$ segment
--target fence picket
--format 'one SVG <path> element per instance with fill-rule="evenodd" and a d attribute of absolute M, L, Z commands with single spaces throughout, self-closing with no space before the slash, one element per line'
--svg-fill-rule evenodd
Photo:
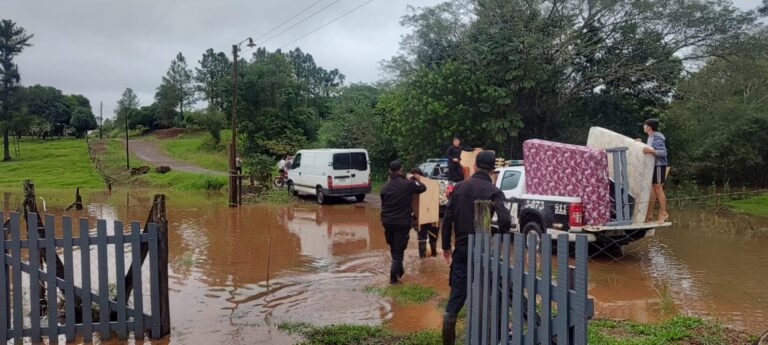
<path fill-rule="evenodd" d="M 512 344 L 522 344 L 523 338 L 523 325 L 524 321 L 523 314 L 523 284 L 523 277 L 525 236 L 519 232 L 514 235 L 514 258 L 513 268 L 512 287 L 511 291 L 512 295 Z"/>
<path fill-rule="evenodd" d="M 80 233 L 79 234 L 80 238 L 79 239 L 81 254 L 81 271 L 82 285 L 81 289 L 82 293 L 82 314 L 83 328 L 82 335 L 85 342 L 89 342 L 92 340 L 93 326 L 92 314 L 90 306 L 92 305 L 91 292 L 92 292 L 90 274 L 90 241 L 88 220 L 84 218 L 81 218 L 79 224 Z"/>
<path fill-rule="evenodd" d="M 65 277 L 65 299 L 66 303 L 65 318 L 66 318 L 65 335 L 67 342 L 73 341 L 75 337 L 75 324 L 76 320 L 75 309 L 74 284 L 73 255 L 72 223 L 72 219 L 68 216 L 64 216 L 62 220 L 63 234 L 63 242 Z"/>
<path fill-rule="evenodd" d="M 20 342 L 22 338 L 23 320 L 22 282 L 21 271 L 20 215 L 15 212 L 11 214 L 10 222 L 11 230 L 11 257 L 13 288 L 13 338 L 16 343 Z"/>
<path fill-rule="evenodd" d="M 573 319 L 575 321 L 574 340 L 574 344 L 586 344 L 587 340 L 587 322 L 586 315 L 587 291 L 588 287 L 587 280 L 587 239 L 581 235 L 576 241 L 576 264 L 574 289 L 576 293 L 574 302 L 575 312 Z"/>
<path fill-rule="evenodd" d="M 557 261 L 558 265 L 557 272 L 557 286 L 556 290 L 558 313 L 556 320 L 555 328 L 557 336 L 558 344 L 567 344 L 569 339 L 569 312 L 570 308 L 569 303 L 569 265 L 568 265 L 569 251 L 568 234 L 563 234 L 558 236 L 557 241 Z"/>
<path fill-rule="evenodd" d="M 5 344 L 7 341 L 7 333 L 6 331 L 9 327 L 8 318 L 9 320 L 8 314 L 10 310 L 7 298 L 9 290 L 7 285 L 8 281 L 5 256 L 6 252 L 5 237 L 5 229 L 3 226 L 0 230 L 2 232 L 2 236 L 0 239 L 0 269 L 3 269 L 0 272 L 0 331 L 0 344 Z M 4 213 L 0 209 L 0 224 L 4 224 L 5 220 Z"/>
<path fill-rule="evenodd" d="M 466 304 L 467 316 L 465 321 L 467 330 L 471 330 L 473 309 L 476 303 L 473 298 L 474 294 L 471 292 L 473 291 L 472 286 L 474 274 L 474 260 L 473 262 L 474 255 L 475 241 L 476 235 L 471 235 L 473 236 L 468 236 L 468 252 L 467 259 L 468 263 L 467 280 L 467 300 Z M 466 331 L 465 344 L 471 344 L 470 337 L 472 333 L 471 331 Z"/>
<path fill-rule="evenodd" d="M 483 246 L 483 237 L 475 234 L 475 246 L 472 257 L 474 268 L 474 276 L 472 288 L 468 293 L 472 293 L 471 297 L 474 301 L 473 306 L 473 310 L 471 310 L 471 335 L 472 337 L 469 342 L 471 344 L 479 344 L 480 341 L 479 336 L 480 325 L 481 295 L 482 288 L 481 287 L 481 275 L 482 271 L 481 262 L 481 253 Z"/>
<path fill-rule="evenodd" d="M 157 238 L 158 240 L 157 225 L 154 223 L 149 223 L 149 246 L 150 268 L 150 282 L 151 308 L 152 312 L 151 321 L 151 337 L 158 340 L 161 336 L 160 305 L 160 300 L 159 295 L 160 291 L 159 286 L 159 273 L 158 268 L 159 264 Z"/>
<path fill-rule="evenodd" d="M 120 221 L 115 221 L 114 224 L 115 250 L 115 271 L 117 287 L 117 306 L 116 310 L 117 316 L 117 320 L 116 331 L 119 339 L 124 341 L 127 337 L 125 301 L 126 301 L 125 292 L 125 282 L 123 278 L 125 275 L 124 238 L 123 223 Z"/>
<path fill-rule="evenodd" d="M 551 320 L 552 315 L 551 314 L 552 308 L 551 304 L 552 254 L 551 246 L 552 244 L 552 239 L 550 234 L 543 234 L 541 239 L 540 246 L 541 251 L 540 254 L 541 259 L 540 263 L 541 267 L 541 282 L 539 295 L 541 296 L 541 324 L 539 328 L 539 338 L 542 343 L 551 342 L 552 335 Z"/>
<path fill-rule="evenodd" d="M 482 234 L 479 236 L 483 237 L 483 253 L 481 255 L 483 270 L 483 276 L 481 280 L 482 284 L 481 288 L 482 298 L 482 313 L 480 321 L 481 323 L 481 344 L 488 344 L 489 340 L 489 328 L 490 324 L 489 319 L 489 312 L 490 278 L 490 268 L 491 264 L 490 255 L 490 234 Z"/>
<path fill-rule="evenodd" d="M 47 305 L 48 317 L 48 334 L 49 343 L 58 343 L 58 315 L 57 292 L 56 280 L 57 276 L 56 253 L 54 223 L 54 217 L 51 215 L 46 215 L 45 220 L 45 242 L 46 264 Z"/>
<path fill-rule="evenodd" d="M 537 239 L 538 235 L 530 232 L 527 237 L 527 246 L 528 260 L 527 265 L 528 267 L 527 272 L 528 272 L 526 284 L 527 296 L 527 313 L 526 313 L 528 324 L 527 331 L 525 335 L 525 344 L 530 345 L 535 345 L 537 342 L 537 335 L 536 318 L 537 314 L 536 309 L 536 298 L 537 288 L 536 284 L 537 270 Z"/>
<path fill-rule="evenodd" d="M 144 316 L 143 305 L 141 263 L 141 253 L 140 224 L 137 222 L 131 222 L 131 235 L 132 267 L 133 275 L 132 275 L 134 302 L 134 311 L 133 315 L 134 319 L 134 336 L 137 341 L 144 339 Z"/>
<path fill-rule="evenodd" d="M 510 307 L 509 300 L 509 274 L 511 267 L 510 258 L 511 260 L 510 251 L 510 242 L 511 238 L 510 234 L 504 234 L 503 237 L 502 253 L 501 257 L 503 261 L 502 269 L 502 282 L 501 286 L 502 290 L 501 301 L 501 345 L 509 345 L 509 315 L 508 311 Z"/>
<path fill-rule="evenodd" d="M 30 280 L 30 325 L 31 323 L 30 335 L 32 342 L 39 342 L 41 337 L 40 330 L 40 299 L 41 285 L 39 280 L 40 256 L 38 245 L 38 235 L 37 226 L 38 228 L 37 214 L 29 212 L 27 219 L 27 227 L 29 243 L 29 260 L 30 270 L 29 274 Z"/>
<path fill-rule="evenodd" d="M 97 222 L 97 247 L 98 269 L 99 295 L 99 304 L 100 308 L 98 329 L 100 334 L 101 339 L 105 340 L 110 337 L 110 317 L 109 294 L 109 281 L 108 266 L 109 266 L 107 250 L 107 243 L 106 220 L 99 219 Z"/>
<path fill-rule="evenodd" d="M 492 344 L 498 344 L 499 336 L 499 299 L 499 268 L 501 263 L 500 256 L 500 244 L 501 236 L 493 236 L 493 244 L 491 247 L 491 259 L 489 263 L 492 265 L 492 279 L 491 286 L 492 290 L 491 295 L 491 335 L 490 339 Z"/>

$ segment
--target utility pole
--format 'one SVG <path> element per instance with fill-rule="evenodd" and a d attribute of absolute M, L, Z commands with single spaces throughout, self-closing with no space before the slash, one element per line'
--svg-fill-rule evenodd
<path fill-rule="evenodd" d="M 235 207 L 238 205 L 238 194 L 239 192 L 237 184 L 238 179 L 236 166 L 237 144 L 237 85 L 238 63 L 238 54 L 239 48 L 237 44 L 232 47 L 233 62 L 232 77 L 233 82 L 232 93 L 232 105 L 231 123 L 232 131 L 231 142 L 229 146 L 229 194 L 229 207 Z"/>
<path fill-rule="evenodd" d="M 100 107 L 99 126 L 99 139 L 102 140 L 103 140 L 103 112 L 102 114 L 103 108 L 103 102 L 100 102 Z"/>
<path fill-rule="evenodd" d="M 128 127 L 128 109 L 124 109 L 123 112 L 124 112 L 125 122 L 125 137 L 126 157 L 126 166 L 127 170 L 130 170 L 129 146 Z"/>

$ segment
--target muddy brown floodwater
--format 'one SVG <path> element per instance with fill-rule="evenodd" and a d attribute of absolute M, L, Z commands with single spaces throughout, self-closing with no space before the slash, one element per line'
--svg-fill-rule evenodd
<path fill-rule="evenodd" d="M 226 206 L 225 196 L 218 194 L 171 194 L 167 197 L 170 243 L 172 335 L 160 343 L 189 344 L 219 343 L 240 344 L 293 344 L 297 338 L 277 331 L 277 324 L 286 321 L 299 321 L 322 325 L 344 323 L 385 324 L 394 329 L 406 331 L 440 327 L 441 315 L 437 300 L 422 305 L 398 305 L 390 300 L 364 291 L 367 286 L 383 286 L 387 284 L 388 256 L 378 209 L 355 204 L 324 206 L 303 203 L 287 206 L 246 206 L 233 210 Z M 626 256 L 620 260 L 597 258 L 589 263 L 589 294 L 595 299 L 596 317 L 652 322 L 676 312 L 715 318 L 726 324 L 755 334 L 768 328 L 768 219 L 689 208 L 676 209 L 672 217 L 675 225 L 626 248 Z M 66 213 L 90 218 L 144 220 L 149 209 L 151 191 L 133 191 L 109 195 L 102 193 L 85 194 L 86 210 L 80 213 Z M 406 256 L 406 281 L 436 288 L 442 297 L 447 296 L 447 265 L 439 258 L 418 259 L 414 232 Z M 61 215 L 72 197 L 69 192 L 39 192 L 46 200 L 48 213 Z M 20 193 L 4 193 L 4 209 L 15 209 L 20 203 Z"/>

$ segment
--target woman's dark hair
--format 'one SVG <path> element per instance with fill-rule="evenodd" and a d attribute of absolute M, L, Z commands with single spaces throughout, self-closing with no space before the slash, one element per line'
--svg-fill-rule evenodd
<path fill-rule="evenodd" d="M 645 120 L 645 125 L 647 125 L 654 131 L 658 131 L 659 125 L 659 120 L 654 118 L 649 119 Z"/>

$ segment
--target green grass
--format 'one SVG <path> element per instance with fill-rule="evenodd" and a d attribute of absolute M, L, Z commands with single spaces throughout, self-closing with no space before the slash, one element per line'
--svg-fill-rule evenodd
<path fill-rule="evenodd" d="M 718 324 L 697 317 L 685 316 L 677 316 L 664 322 L 656 324 L 640 324 L 623 321 L 600 320 L 590 322 L 588 331 L 589 335 L 589 344 L 602 345 L 650 345 L 673 344 L 699 344 L 703 345 L 738 344 L 745 344 L 755 338 L 726 328 Z"/>
<path fill-rule="evenodd" d="M 768 216 L 768 194 L 764 194 L 759 196 L 748 198 L 728 201 L 727 204 L 732 208 L 737 211 L 761 216 Z"/>
<path fill-rule="evenodd" d="M 368 293 L 372 293 L 393 298 L 396 302 L 406 304 L 416 304 L 425 303 L 438 294 L 433 288 L 412 284 L 401 284 L 399 285 L 391 285 L 384 287 L 366 287 L 365 290 Z"/>
<path fill-rule="evenodd" d="M 13 160 L 5 162 L 0 162 L 0 187 L 21 188 L 24 179 L 32 179 L 37 188 L 73 188 L 80 187 L 86 189 L 102 189 L 106 185 L 90 160 L 87 147 L 85 141 L 81 139 L 38 140 L 24 137 L 20 143 L 20 157 L 16 157 L 12 152 Z"/>
<path fill-rule="evenodd" d="M 345 324 L 320 327 L 313 326 L 305 323 L 282 323 L 277 327 L 281 331 L 292 334 L 300 334 L 305 340 L 299 344 L 305 345 L 364 345 L 368 344 L 385 345 L 389 344 L 408 345 L 423 345 L 442 344 L 440 334 L 435 330 L 427 330 L 413 333 L 403 334 L 390 331 L 381 326 L 363 325 L 351 325 Z"/>
<path fill-rule="evenodd" d="M 226 146 L 231 138 L 231 130 L 222 131 L 221 150 L 216 150 L 210 149 L 208 144 L 211 140 L 210 135 L 206 132 L 195 132 L 182 134 L 175 138 L 171 139 L 154 139 L 164 150 L 170 156 L 185 161 L 213 170 L 226 172 L 228 167 L 228 156 Z"/>

